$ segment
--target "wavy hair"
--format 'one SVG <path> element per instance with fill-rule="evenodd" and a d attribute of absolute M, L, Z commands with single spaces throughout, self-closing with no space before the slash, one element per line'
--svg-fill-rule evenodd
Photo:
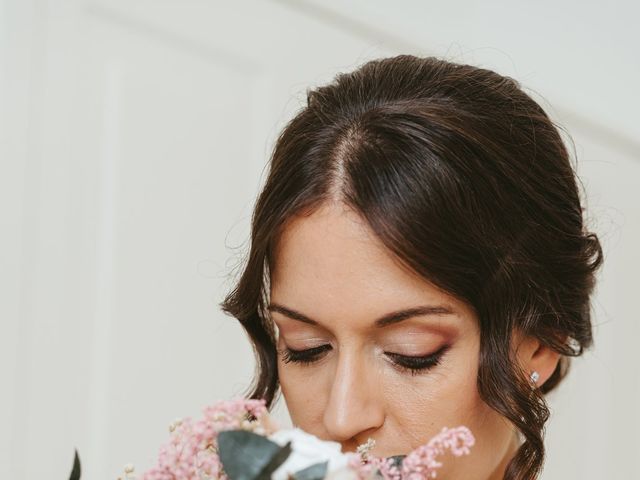
<path fill-rule="evenodd" d="M 595 285 L 595 274 L 604 259 L 600 241 L 585 225 L 576 172 L 557 126 L 515 79 L 476 66 L 454 63 L 441 58 L 400 55 L 368 61 L 352 72 L 338 74 L 331 83 L 307 91 L 307 104 L 283 128 L 273 148 L 268 175 L 253 210 L 249 253 L 238 281 L 220 305 L 223 311 L 239 320 L 250 338 L 256 357 L 256 373 L 247 397 L 266 399 L 270 409 L 279 391 L 275 332 L 267 311 L 274 247 L 289 218 L 310 214 L 324 202 L 339 201 L 354 209 L 399 260 L 431 283 L 472 306 L 478 317 L 481 336 L 477 388 L 484 402 L 512 422 L 523 441 L 505 471 L 505 480 L 536 479 L 545 461 L 544 429 L 550 413 L 544 396 L 566 376 L 571 357 L 579 355 L 592 344 L 591 295 Z M 562 354 L 555 371 L 539 389 L 531 389 L 527 374 L 519 368 L 510 341 L 516 328 Z"/>

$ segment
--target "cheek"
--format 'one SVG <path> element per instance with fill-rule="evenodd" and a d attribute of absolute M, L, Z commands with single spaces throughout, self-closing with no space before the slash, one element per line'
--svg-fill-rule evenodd
<path fill-rule="evenodd" d="M 315 369 L 313 375 L 306 374 L 304 368 L 291 368 L 278 359 L 278 372 L 280 387 L 290 416 L 293 424 L 311 433 L 319 434 L 318 426 L 321 425 L 325 402 L 323 392 L 327 389 L 322 381 L 322 371 Z"/>
<path fill-rule="evenodd" d="M 469 345 L 458 344 L 458 348 L 441 367 L 423 377 L 417 377 L 412 380 L 396 380 L 395 384 L 390 384 L 385 395 L 388 401 L 389 421 L 390 425 L 387 433 L 396 438 L 397 445 L 396 450 L 410 451 L 423 444 L 445 427 L 455 427 L 463 425 L 469 428 L 477 441 L 471 451 L 471 455 L 458 458 L 447 468 L 447 461 L 442 470 L 443 476 L 453 472 L 466 478 L 487 478 L 502 460 L 513 438 L 513 426 L 503 417 L 487 405 L 480 396 L 477 387 L 477 372 L 478 344 Z M 487 476 L 478 475 L 478 472 L 487 472 Z"/>
<path fill-rule="evenodd" d="M 404 378 L 398 377 L 388 385 L 386 396 L 388 400 L 389 418 L 394 430 L 402 432 L 410 443 L 404 447 L 411 450 L 423 444 L 445 427 L 464 425 L 471 429 L 475 419 L 484 416 L 481 400 L 477 394 L 476 383 L 476 367 L 460 349 L 451 355 L 439 368 L 422 376 Z"/>
<path fill-rule="evenodd" d="M 471 454 L 457 458 L 449 465 L 445 464 L 443 468 L 443 478 L 494 478 L 497 471 L 504 469 L 512 453 L 515 429 L 511 423 L 504 417 L 484 403 L 479 396 L 475 396 L 466 405 L 470 412 L 460 418 L 467 417 L 464 424 L 471 430 L 475 438 L 475 444 L 471 450 Z"/>
<path fill-rule="evenodd" d="M 460 369 L 432 376 L 429 381 L 412 388 L 402 387 L 401 395 L 394 391 L 390 392 L 387 396 L 392 417 L 388 419 L 391 424 L 387 432 L 388 438 L 395 438 L 394 444 L 391 450 L 408 452 L 423 444 L 438 433 L 445 426 L 450 428 L 464 425 L 470 429 L 476 440 L 470 455 L 455 458 L 449 455 L 444 457 L 444 466 L 439 471 L 438 478 L 489 478 L 501 463 L 513 440 L 513 426 L 503 417 L 488 406 L 479 395 L 476 384 L 476 371 L 475 368 L 465 371 Z"/>

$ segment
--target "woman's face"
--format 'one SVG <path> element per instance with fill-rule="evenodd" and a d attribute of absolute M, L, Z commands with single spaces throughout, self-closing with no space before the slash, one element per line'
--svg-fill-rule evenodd
<path fill-rule="evenodd" d="M 344 451 L 353 451 L 370 437 L 376 441 L 372 454 L 382 456 L 405 454 L 425 443 L 444 427 L 468 426 L 477 440 L 469 455 L 458 458 L 443 456 L 444 466 L 439 472 L 439 478 L 498 479 L 519 444 L 513 426 L 479 398 L 476 383 L 479 348 L 479 330 L 476 316 L 470 307 L 441 291 L 397 263 L 356 214 L 337 205 L 325 206 L 308 217 L 297 217 L 285 229 L 275 254 L 275 267 L 272 272 L 270 312 L 278 330 L 278 350 L 310 351 L 287 358 L 279 353 L 278 372 L 283 395 L 294 425 L 323 439 L 341 442 Z"/>

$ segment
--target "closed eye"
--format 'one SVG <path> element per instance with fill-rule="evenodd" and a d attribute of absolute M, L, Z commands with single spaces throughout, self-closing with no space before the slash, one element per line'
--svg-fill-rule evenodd
<path fill-rule="evenodd" d="M 393 365 L 402 372 L 409 373 L 413 375 L 430 370 L 439 364 L 444 354 L 450 347 L 450 345 L 445 345 L 435 352 L 424 356 L 408 356 L 392 352 L 384 352 L 390 360 Z M 286 347 L 278 352 L 282 355 L 283 363 L 295 363 L 303 365 L 308 365 L 317 362 L 322 358 L 323 354 L 332 348 L 329 344 L 319 346 L 303 350 L 296 350 Z"/>

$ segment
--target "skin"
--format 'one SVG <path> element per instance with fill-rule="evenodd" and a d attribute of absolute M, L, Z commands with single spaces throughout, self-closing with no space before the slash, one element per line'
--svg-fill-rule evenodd
<path fill-rule="evenodd" d="M 441 458 L 444 464 L 437 478 L 502 479 L 505 468 L 520 444 L 513 425 L 483 402 L 476 389 L 480 330 L 473 308 L 440 290 L 402 265 L 382 244 L 358 215 L 340 203 L 326 203 L 311 215 L 293 218 L 285 228 L 275 251 L 275 264 L 271 273 L 270 312 L 277 328 L 279 352 L 287 348 L 302 350 L 325 345 L 331 347 L 310 364 L 286 363 L 279 353 L 278 370 L 282 393 L 294 425 L 323 439 L 341 442 L 344 451 L 354 451 L 371 436 L 376 442 L 371 454 L 381 456 L 405 454 L 425 443 L 444 427 L 467 426 L 477 440 L 469 455 L 457 458 L 447 455 Z M 539 371 L 539 386 L 550 376 L 558 360 L 558 354 L 540 345 L 536 339 L 518 335 L 512 340 L 518 359 L 526 372 Z M 416 357 L 433 353 L 449 344 L 438 365 L 416 374 L 399 369 L 387 352 Z M 375 320 L 390 312 L 424 305 L 443 305 L 453 310 L 452 314 L 419 315 L 382 327 L 373 325 Z M 288 311 L 295 311 L 317 322 L 314 326 L 292 315 Z"/>

